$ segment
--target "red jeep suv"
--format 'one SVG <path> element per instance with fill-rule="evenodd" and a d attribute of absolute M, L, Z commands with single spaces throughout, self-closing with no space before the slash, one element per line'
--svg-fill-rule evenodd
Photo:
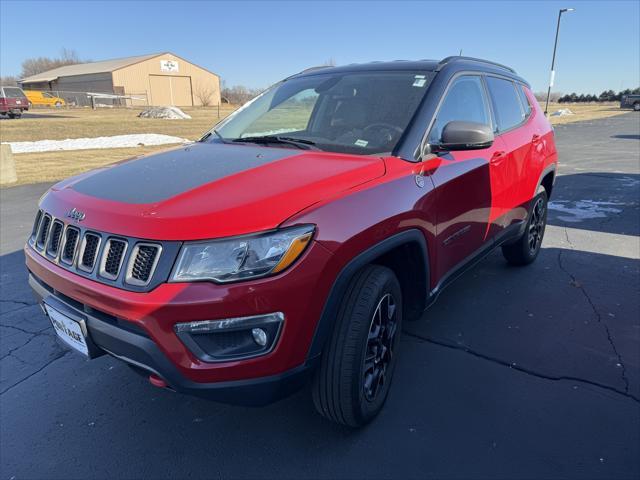
<path fill-rule="evenodd" d="M 440 291 L 470 265 L 499 246 L 510 264 L 525 265 L 539 254 L 557 162 L 553 131 L 525 81 L 508 67 L 480 59 L 453 57 L 438 61 L 400 61 L 311 69 L 283 80 L 235 112 L 195 143 L 102 168 L 61 182 L 44 195 L 25 252 L 32 287 L 62 341 L 90 358 L 107 353 L 131 365 L 155 386 L 237 404 L 266 404 L 292 392 L 310 379 L 314 404 L 322 415 L 338 423 L 357 427 L 374 418 L 385 402 L 396 365 L 402 322 L 419 318 Z"/>

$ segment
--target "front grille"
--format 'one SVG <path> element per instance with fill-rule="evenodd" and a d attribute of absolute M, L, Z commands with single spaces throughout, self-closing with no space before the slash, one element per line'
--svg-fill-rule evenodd
<path fill-rule="evenodd" d="M 127 273 L 126 282 L 135 285 L 144 285 L 148 284 L 152 272 L 155 268 L 160 251 L 160 246 L 149 244 L 137 244 L 134 250 Z"/>
<path fill-rule="evenodd" d="M 91 272 L 93 270 L 98 253 L 101 237 L 96 234 L 89 232 L 85 234 L 80 252 L 78 264 L 78 268 L 87 272 Z"/>
<path fill-rule="evenodd" d="M 78 242 L 80 232 L 77 228 L 69 226 L 66 230 L 64 244 L 62 253 L 59 259 L 64 263 L 71 265 L 74 261 L 75 253 Z"/>
<path fill-rule="evenodd" d="M 121 268 L 127 246 L 127 242 L 123 240 L 113 238 L 108 240 L 103 253 L 100 275 L 112 280 L 117 278 Z"/>
<path fill-rule="evenodd" d="M 58 266 L 91 280 L 119 288 L 134 291 L 145 291 L 154 287 L 166 280 L 172 263 L 180 248 L 180 242 L 148 242 L 135 238 L 110 236 L 103 232 L 93 231 L 83 228 L 79 222 L 66 223 L 64 219 L 55 217 L 43 210 L 38 210 L 28 243 L 36 252 Z M 160 262 L 164 256 L 168 256 L 166 264 Z"/>
<path fill-rule="evenodd" d="M 52 225 L 48 243 L 47 254 L 56 257 L 57 256 L 61 240 L 64 228 L 64 224 L 58 220 L 55 220 Z"/>
<path fill-rule="evenodd" d="M 31 238 L 35 238 L 38 231 L 38 228 L 40 224 L 40 222 L 42 218 L 42 210 L 39 210 L 36 216 L 36 217 L 32 230 Z"/>
<path fill-rule="evenodd" d="M 46 243 L 48 233 L 51 222 L 51 216 L 47 215 L 44 215 L 39 228 L 36 245 L 39 249 L 43 249 Z"/>

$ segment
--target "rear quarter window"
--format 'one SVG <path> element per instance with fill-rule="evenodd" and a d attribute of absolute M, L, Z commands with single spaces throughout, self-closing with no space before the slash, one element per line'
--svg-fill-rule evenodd
<path fill-rule="evenodd" d="M 525 118 L 525 113 L 521 104 L 521 98 L 517 91 L 513 81 L 496 77 L 488 76 L 486 78 L 488 87 L 491 97 L 497 124 L 497 131 L 504 131 L 513 128 L 522 122 Z"/>
<path fill-rule="evenodd" d="M 524 112 L 525 117 L 528 117 L 530 115 L 532 108 L 528 98 L 526 94 L 525 88 L 523 85 L 519 84 L 517 86 L 517 90 L 520 96 L 521 102 Z"/>

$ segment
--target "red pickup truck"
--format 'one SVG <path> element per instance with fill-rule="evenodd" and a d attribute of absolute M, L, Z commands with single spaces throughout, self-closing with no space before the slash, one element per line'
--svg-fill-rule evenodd
<path fill-rule="evenodd" d="M 8 115 L 9 118 L 20 118 L 24 110 L 28 110 L 29 106 L 28 100 L 22 89 L 15 87 L 6 87 L 2 86 L 0 89 L 0 115 Z"/>

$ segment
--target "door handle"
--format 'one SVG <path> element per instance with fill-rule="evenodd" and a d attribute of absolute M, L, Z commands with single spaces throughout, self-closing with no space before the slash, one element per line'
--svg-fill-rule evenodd
<path fill-rule="evenodd" d="M 537 143 L 541 141 L 541 136 L 538 134 L 534 134 L 532 137 L 532 143 Z"/>
<path fill-rule="evenodd" d="M 490 164 L 496 165 L 500 164 L 506 157 L 506 153 L 503 151 L 496 151 L 492 156 L 490 160 Z"/>

